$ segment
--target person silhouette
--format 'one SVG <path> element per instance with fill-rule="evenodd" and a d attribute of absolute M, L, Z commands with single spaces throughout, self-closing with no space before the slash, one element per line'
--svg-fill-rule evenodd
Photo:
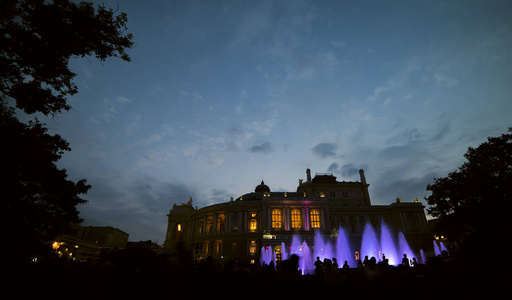
<path fill-rule="evenodd" d="M 403 254 L 402 265 L 406 267 L 410 267 L 409 259 L 407 258 L 407 254 Z"/>

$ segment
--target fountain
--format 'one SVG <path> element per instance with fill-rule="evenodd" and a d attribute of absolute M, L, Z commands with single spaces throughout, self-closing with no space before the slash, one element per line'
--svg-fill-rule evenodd
<path fill-rule="evenodd" d="M 334 256 L 334 252 L 333 252 L 331 244 L 328 242 L 324 242 L 324 240 L 319 231 L 318 230 L 315 234 L 314 247 L 314 259 L 315 261 L 318 256 L 322 262 L 325 258 L 333 260 L 332 259 Z"/>
<path fill-rule="evenodd" d="M 281 260 L 283 260 L 283 261 L 288 259 L 287 251 L 286 250 L 285 244 L 283 241 L 281 244 Z"/>
<path fill-rule="evenodd" d="M 273 251 L 271 246 L 266 246 L 268 247 L 262 247 L 261 250 L 260 259 L 260 263 L 262 266 L 265 262 L 266 265 L 269 265 L 271 261 L 274 261 L 275 264 L 275 255 Z"/>
<path fill-rule="evenodd" d="M 400 231 L 399 235 L 399 239 L 400 253 L 403 254 L 401 255 L 406 254 L 408 259 L 411 260 L 415 255 L 414 253 L 410 247 L 403 234 Z"/>
<path fill-rule="evenodd" d="M 351 249 L 345 232 L 342 227 L 340 227 L 338 232 L 338 236 L 336 242 L 336 256 L 339 265 L 341 268 L 346 260 L 348 264 L 351 267 L 355 267 L 357 266 L 353 253 Z"/>
<path fill-rule="evenodd" d="M 287 259 L 294 254 L 299 257 L 299 268 L 303 274 L 312 274 L 314 270 L 314 262 L 318 256 L 322 261 L 326 258 L 331 259 L 336 256 L 340 269 L 346 260 L 350 267 L 355 268 L 357 265 L 354 254 L 347 235 L 344 229 L 340 227 L 335 241 L 330 240 L 323 236 L 320 231 L 316 231 L 312 249 L 303 239 L 303 242 L 298 234 L 293 235 L 291 244 L 288 249 L 283 241 L 281 244 L 282 261 Z M 365 225 L 361 244 L 359 250 L 361 261 L 366 255 L 368 258 L 375 257 L 379 262 L 385 255 L 389 265 L 397 265 L 401 264 L 404 253 L 411 261 L 415 256 L 402 231 L 396 235 L 390 230 L 387 224 L 382 220 L 379 234 L 368 221 Z M 270 245 L 261 249 L 260 263 L 270 264 L 271 260 L 275 262 L 275 254 Z M 437 255 L 441 253 L 440 248 L 434 240 L 434 247 Z M 421 249 L 421 262 L 426 263 L 425 253 Z"/>
<path fill-rule="evenodd" d="M 397 248 L 392 235 L 390 231 L 384 221 L 382 221 L 381 226 L 381 245 L 382 253 L 388 260 L 388 264 L 392 265 L 396 265 L 400 263 L 401 263 L 401 259 L 400 255 L 397 250 Z"/>
<path fill-rule="evenodd" d="M 302 256 L 299 261 L 299 264 L 302 275 L 309 274 L 313 274 L 314 266 L 314 264 L 311 255 L 310 250 L 305 240 L 302 245 Z"/>
<path fill-rule="evenodd" d="M 438 245 L 435 240 L 433 241 L 435 254 L 436 256 L 440 256 L 441 255 L 441 251 Z"/>
<path fill-rule="evenodd" d="M 380 258 L 379 252 L 381 249 L 377 236 L 370 222 L 366 222 L 363 233 L 363 236 L 361 246 L 361 257 L 363 258 L 367 255 L 369 260 L 371 257 L 375 257 L 376 259 Z"/>
<path fill-rule="evenodd" d="M 443 251 L 447 251 L 446 252 L 449 256 L 449 252 L 448 250 L 443 242 L 440 242 L 441 254 Z"/>

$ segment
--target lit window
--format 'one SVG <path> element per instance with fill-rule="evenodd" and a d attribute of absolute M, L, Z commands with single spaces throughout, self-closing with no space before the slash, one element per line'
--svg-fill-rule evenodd
<path fill-rule="evenodd" d="M 206 232 L 207 234 L 212 232 L 213 226 L 213 216 L 209 216 L 207 219 L 206 228 Z"/>
<path fill-rule="evenodd" d="M 292 228 L 301 228 L 301 214 L 299 209 L 292 209 L 291 214 Z"/>
<path fill-rule="evenodd" d="M 273 209 L 275 210 L 272 210 L 272 228 L 276 229 L 280 229 L 282 226 L 282 214 L 281 210 L 277 209 Z"/>
<path fill-rule="evenodd" d="M 250 248 L 249 246 L 250 252 L 250 254 L 254 254 L 252 255 L 256 254 L 256 250 L 257 246 L 256 245 L 256 241 L 252 240 L 250 243 Z"/>
<path fill-rule="evenodd" d="M 251 219 L 249 225 L 249 229 L 252 231 L 256 231 L 257 229 L 257 220 L 255 219 Z"/>
<path fill-rule="evenodd" d="M 177 231 L 180 232 L 182 231 L 182 227 L 181 223 L 178 223 L 177 226 Z"/>
<path fill-rule="evenodd" d="M 224 232 L 225 228 L 225 215 L 223 214 L 219 214 L 217 220 L 217 232 Z"/>
<path fill-rule="evenodd" d="M 318 209 L 312 209 L 310 213 L 310 216 L 311 228 L 320 228 L 320 214 Z"/>

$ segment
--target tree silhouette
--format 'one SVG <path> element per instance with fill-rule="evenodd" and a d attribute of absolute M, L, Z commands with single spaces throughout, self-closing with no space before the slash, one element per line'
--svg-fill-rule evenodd
<path fill-rule="evenodd" d="M 454 240 L 461 240 L 466 234 L 477 233 L 487 238 L 486 246 L 490 247 L 507 239 L 511 234 L 511 223 L 508 216 L 511 207 L 512 187 L 512 128 L 509 128 L 509 133 L 496 137 L 489 137 L 487 141 L 476 148 L 469 147 L 464 157 L 468 160 L 463 165 L 446 177 L 434 179 L 434 184 L 427 184 L 427 190 L 432 192 L 431 196 L 425 198 L 429 204 L 428 211 L 431 215 L 440 219 L 438 229 Z"/>
<path fill-rule="evenodd" d="M 75 3 L 65 0 L 46 1 L 42 0 L 2 0 L 0 5 L 0 139 L 2 146 L 0 181 L 0 230 L 6 246 L 2 246 L 2 252 L 23 257 L 36 252 L 42 243 L 51 239 L 68 222 L 81 222 L 76 205 L 88 202 L 78 196 L 86 193 L 91 188 L 84 179 L 74 182 L 67 179 L 66 170 L 57 169 L 56 163 L 66 151 L 70 151 L 69 144 L 57 134 L 53 135 L 48 134 L 44 124 L 35 119 L 26 123 L 20 122 L 15 115 L 15 107 L 27 114 L 40 112 L 46 115 L 59 113 L 71 109 L 66 97 L 76 94 L 79 90 L 72 80 L 76 75 L 68 69 L 69 58 L 93 56 L 103 61 L 110 57 L 118 57 L 125 61 L 131 60 L 125 50 L 133 45 L 131 34 L 125 34 L 127 18 L 125 13 L 116 14 L 114 10 L 84 2 Z"/>

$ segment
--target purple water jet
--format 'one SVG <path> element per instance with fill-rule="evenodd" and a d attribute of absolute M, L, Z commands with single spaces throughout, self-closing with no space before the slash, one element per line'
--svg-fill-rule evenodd
<path fill-rule="evenodd" d="M 340 227 L 338 232 L 338 236 L 336 242 L 336 256 L 339 265 L 341 268 L 346 260 L 348 264 L 351 267 L 355 267 L 357 266 L 353 253 L 349 244 L 348 239 L 345 232 L 342 227 Z"/>
<path fill-rule="evenodd" d="M 283 261 L 288 259 L 287 251 L 286 250 L 285 244 L 283 241 L 281 244 L 281 260 L 283 260 Z"/>
<path fill-rule="evenodd" d="M 374 256 L 377 260 L 379 257 L 379 252 L 381 249 L 378 238 L 370 222 L 366 222 L 366 224 L 364 228 L 363 236 L 361 246 L 361 258 L 363 258 L 367 255 L 369 259 Z"/>
<path fill-rule="evenodd" d="M 438 245 L 435 240 L 433 241 L 435 254 L 436 256 L 440 256 L 441 255 L 441 251 Z"/>
<path fill-rule="evenodd" d="M 324 240 L 320 232 L 318 230 L 315 235 L 314 246 L 314 259 L 315 261 L 318 256 L 322 262 L 325 258 L 330 259 L 334 258 L 334 252 L 332 251 L 332 247 L 330 243 L 328 242 L 324 242 Z"/>
<path fill-rule="evenodd" d="M 412 260 L 413 257 L 415 257 L 414 253 L 410 247 L 401 231 L 399 234 L 399 242 L 400 252 L 402 255 L 406 254 L 408 259 L 411 260 Z"/>
<path fill-rule="evenodd" d="M 401 259 L 397 250 L 395 240 L 392 235 L 390 231 L 384 221 L 382 221 L 381 226 L 381 239 L 380 246 L 381 244 L 382 253 L 389 261 L 387 262 L 391 265 L 396 265 L 400 263 Z"/>

